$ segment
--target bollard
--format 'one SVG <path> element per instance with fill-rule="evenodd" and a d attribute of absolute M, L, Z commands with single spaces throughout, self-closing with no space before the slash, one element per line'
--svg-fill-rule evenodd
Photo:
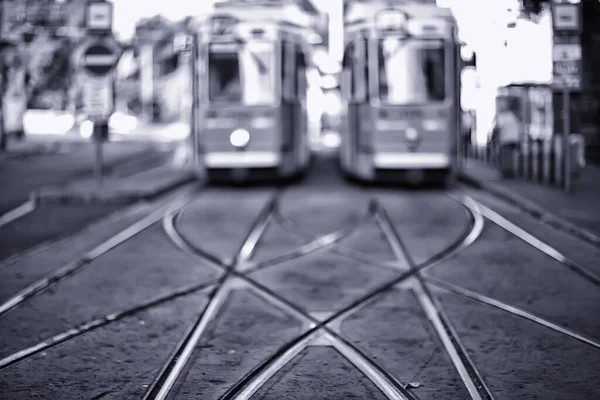
<path fill-rule="evenodd" d="M 529 166 L 530 160 L 530 147 L 528 142 L 528 138 L 523 141 L 522 147 L 520 153 L 521 154 L 522 176 L 525 179 L 530 179 L 530 170 Z"/>
<path fill-rule="evenodd" d="M 531 160 L 532 180 L 536 182 L 539 182 L 539 173 L 540 161 L 539 154 L 540 156 L 539 147 L 539 143 L 535 140 L 533 140 L 531 146 L 531 153 L 532 155 Z"/>
<path fill-rule="evenodd" d="M 554 146 L 553 151 L 553 183 L 558 186 L 562 186 L 562 183 L 564 175 L 562 173 L 563 159 L 562 138 L 558 137 L 554 137 L 554 141 L 553 142 Z"/>
<path fill-rule="evenodd" d="M 104 181 L 103 171 L 104 161 L 103 150 L 103 146 L 104 142 L 108 140 L 109 130 L 108 121 L 98 121 L 94 123 L 93 139 L 95 150 L 95 155 L 94 174 L 98 190 L 102 189 Z"/>
<path fill-rule="evenodd" d="M 563 143 L 562 147 L 563 153 L 563 187 L 566 192 L 570 192 L 571 180 L 571 170 L 570 153 L 571 153 L 569 140 L 570 132 L 570 90 L 565 81 L 563 93 L 563 138 L 562 136 Z"/>
<path fill-rule="evenodd" d="M 512 162 L 512 166 L 513 176 L 517 177 L 521 177 L 521 173 L 520 168 L 519 166 L 520 162 L 521 145 L 519 143 L 516 148 L 509 152 L 509 158 Z"/>
<path fill-rule="evenodd" d="M 542 172 L 543 176 L 542 178 L 544 183 L 548 185 L 552 183 L 552 169 L 551 165 L 552 149 L 552 142 L 549 138 L 542 141 L 542 166 L 543 170 Z"/>
<path fill-rule="evenodd" d="M 570 166 L 571 164 L 570 171 L 571 181 L 575 181 L 579 179 L 582 173 L 586 166 L 585 151 L 585 140 L 582 134 L 571 134 L 569 138 Z"/>

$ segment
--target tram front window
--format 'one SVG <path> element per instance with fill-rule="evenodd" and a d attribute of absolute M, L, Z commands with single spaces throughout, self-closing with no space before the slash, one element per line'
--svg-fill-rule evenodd
<path fill-rule="evenodd" d="M 254 42 L 239 44 L 212 44 L 209 54 L 209 97 L 211 102 L 216 103 L 239 104 L 251 106 L 262 105 L 269 105 L 275 103 L 276 97 L 275 79 L 274 46 L 269 43 Z"/>
<path fill-rule="evenodd" d="M 387 38 L 381 40 L 378 47 L 379 59 L 379 92 L 380 100 L 384 103 L 398 105 L 418 104 L 443 101 L 446 97 L 445 70 L 445 59 L 444 40 L 427 40 Z"/>

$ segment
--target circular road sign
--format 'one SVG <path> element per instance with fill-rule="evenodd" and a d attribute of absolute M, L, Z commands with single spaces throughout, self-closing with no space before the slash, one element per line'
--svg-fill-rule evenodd
<path fill-rule="evenodd" d="M 115 67 L 118 61 L 119 51 L 118 47 L 113 44 L 108 42 L 98 41 L 89 44 L 83 52 L 82 57 L 82 64 L 86 72 L 95 76 L 103 76 L 109 74 Z"/>

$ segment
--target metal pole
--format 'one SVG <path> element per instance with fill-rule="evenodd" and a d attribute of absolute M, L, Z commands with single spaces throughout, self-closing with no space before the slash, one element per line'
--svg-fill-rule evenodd
<path fill-rule="evenodd" d="M 94 174 L 98 190 L 101 190 L 103 186 L 103 143 L 101 137 L 101 133 L 96 131 L 97 135 L 94 141 L 95 145 L 95 161 Z M 94 129 L 103 129 L 103 125 L 95 124 Z"/>
<path fill-rule="evenodd" d="M 199 168 L 199 123 L 198 119 L 199 117 L 198 113 L 199 103 L 199 86 L 198 65 L 199 61 L 198 59 L 199 55 L 198 46 L 198 34 L 194 33 L 192 36 L 191 61 L 192 92 L 191 117 L 190 126 L 191 140 L 193 147 L 192 151 L 193 163 L 193 168 Z"/>
<path fill-rule="evenodd" d="M 153 78 L 154 70 L 154 57 L 152 44 L 142 44 L 139 58 L 140 62 L 140 94 L 142 106 L 142 115 L 145 120 L 150 123 L 153 122 L 154 108 L 154 76 Z"/>
<path fill-rule="evenodd" d="M 565 80 L 563 90 L 563 158 L 564 166 L 563 170 L 564 174 L 563 181 L 564 185 L 564 189 L 567 193 L 570 191 L 571 181 L 571 163 L 569 139 L 570 133 L 570 92 Z"/>
<path fill-rule="evenodd" d="M 3 54 L 0 49 L 0 152 L 6 150 L 8 143 L 8 139 L 7 135 L 5 131 L 4 116 L 4 98 L 5 90 L 7 82 L 7 75 L 5 70 L 5 66 Z M 2 39 L 2 35 L 0 31 L 0 42 Z"/>

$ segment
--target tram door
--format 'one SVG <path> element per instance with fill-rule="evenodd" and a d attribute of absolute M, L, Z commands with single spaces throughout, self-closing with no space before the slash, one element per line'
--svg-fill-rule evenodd
<path fill-rule="evenodd" d="M 299 45 L 293 41 L 283 40 L 281 49 L 282 85 L 281 107 L 282 151 L 288 153 L 293 152 L 295 155 L 295 161 L 300 165 L 304 165 L 308 160 L 308 146 L 307 139 L 308 126 L 306 104 L 305 105 L 307 85 L 305 76 L 306 74 L 306 62 L 304 53 Z"/>
<path fill-rule="evenodd" d="M 342 124 L 343 129 L 342 164 L 349 168 L 356 163 L 356 152 L 364 149 L 359 148 L 359 142 L 358 138 L 364 136 L 368 132 L 362 132 L 360 126 L 368 125 L 368 121 L 361 121 L 360 115 L 362 110 L 366 107 L 370 107 L 367 88 L 368 87 L 367 52 L 367 39 L 363 38 L 352 40 L 347 47 L 344 55 L 343 66 L 344 67 L 342 87 L 342 95 L 346 110 L 346 117 Z M 364 111 L 363 116 L 369 117 Z"/>

